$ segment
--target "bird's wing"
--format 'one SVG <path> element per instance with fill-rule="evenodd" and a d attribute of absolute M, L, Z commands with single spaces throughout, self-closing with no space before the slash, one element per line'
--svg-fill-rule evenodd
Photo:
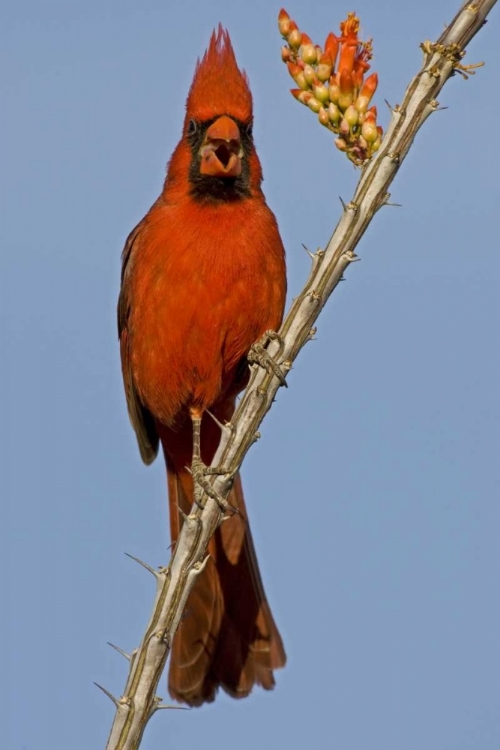
<path fill-rule="evenodd" d="M 134 385 L 130 364 L 129 347 L 129 331 L 128 326 L 130 311 L 130 274 L 133 262 L 134 246 L 138 239 L 141 229 L 141 223 L 129 234 L 122 255 L 121 287 L 118 304 L 118 331 L 119 335 L 122 370 L 129 416 L 136 435 L 141 456 L 145 464 L 150 465 L 157 456 L 159 443 L 159 439 L 152 415 L 142 404 Z"/>

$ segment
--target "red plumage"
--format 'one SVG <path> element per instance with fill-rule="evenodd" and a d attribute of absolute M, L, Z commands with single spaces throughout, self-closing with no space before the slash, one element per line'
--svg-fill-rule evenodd
<path fill-rule="evenodd" d="M 144 462 L 153 462 L 161 441 L 167 467 L 172 542 L 177 539 L 181 523 L 179 509 L 189 514 L 193 499 L 193 483 L 188 469 L 193 457 L 192 418 L 201 417 L 201 459 L 209 465 L 220 441 L 220 430 L 205 411 L 209 410 L 222 422 L 230 420 L 236 397 L 248 380 L 247 354 L 251 346 L 268 329 L 278 330 L 282 319 L 286 289 L 284 250 L 274 216 L 267 206 L 261 188 L 262 172 L 251 134 L 252 98 L 246 75 L 238 69 L 228 32 L 219 27 L 196 71 L 187 101 L 182 137 L 171 158 L 162 194 L 128 238 L 123 255 L 122 285 L 118 312 L 123 375 L 129 412 Z M 186 612 L 173 642 L 168 685 L 173 697 L 194 706 L 214 699 L 218 686 L 235 697 L 245 697 L 256 683 L 269 690 L 274 684 L 273 670 L 286 663 L 282 643 L 264 594 L 247 519 L 239 476 L 228 500 L 241 511 L 219 527 L 209 545 L 210 560 L 191 593 Z"/>

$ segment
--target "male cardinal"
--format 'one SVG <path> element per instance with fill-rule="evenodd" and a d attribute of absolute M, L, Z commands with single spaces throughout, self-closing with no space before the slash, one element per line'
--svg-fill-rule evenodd
<path fill-rule="evenodd" d="M 282 320 L 286 290 L 285 254 L 276 221 L 261 191 L 262 173 L 252 136 L 252 97 L 246 74 L 238 68 L 228 32 L 218 27 L 202 60 L 198 62 L 187 100 L 182 137 L 170 160 L 162 194 L 127 239 L 122 258 L 122 286 L 117 310 L 123 375 L 129 413 L 143 461 L 148 465 L 155 459 L 160 441 L 166 461 L 172 543 L 178 538 L 183 513 L 188 514 L 193 503 L 193 476 L 188 467 L 211 463 L 221 438 L 219 424 L 231 420 L 237 395 L 246 385 L 249 371 L 247 355 L 251 347 L 268 329 L 277 330 Z M 281 639 L 265 596 L 249 526 L 239 475 L 227 501 L 240 511 L 220 525 L 210 543 L 208 563 L 194 586 L 172 646 L 169 676 L 170 696 L 194 707 L 213 700 L 220 685 L 232 697 L 247 697 L 255 683 L 268 690 L 274 687 L 274 669 L 284 666 L 286 659 Z"/>

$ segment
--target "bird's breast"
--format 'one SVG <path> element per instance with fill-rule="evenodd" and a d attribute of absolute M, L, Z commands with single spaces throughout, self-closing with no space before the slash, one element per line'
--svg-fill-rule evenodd
<path fill-rule="evenodd" d="M 130 282 L 133 290 L 130 322 L 132 371 L 136 387 L 144 404 L 160 422 L 172 424 L 187 407 L 194 405 L 206 409 L 218 402 L 233 383 L 238 366 L 254 342 L 268 329 L 277 329 L 281 323 L 286 291 L 284 253 L 274 217 L 265 204 L 204 209 L 194 206 L 167 210 L 147 222 L 133 265 Z"/>

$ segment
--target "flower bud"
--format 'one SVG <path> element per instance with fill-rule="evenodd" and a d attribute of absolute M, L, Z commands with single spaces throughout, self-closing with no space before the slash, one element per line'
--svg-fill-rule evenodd
<path fill-rule="evenodd" d="M 329 101 L 329 93 L 327 88 L 321 84 L 313 86 L 313 91 L 316 98 L 323 104 Z"/>
<path fill-rule="evenodd" d="M 288 35 L 287 39 L 288 43 L 293 50 L 298 50 L 301 44 L 302 40 L 302 35 L 299 29 L 295 27 Z"/>
<path fill-rule="evenodd" d="M 365 113 L 367 110 L 369 102 L 369 98 L 360 94 L 357 98 L 355 104 L 355 106 L 360 115 Z"/>
<path fill-rule="evenodd" d="M 302 42 L 300 53 L 301 57 L 306 64 L 315 64 L 317 60 L 317 56 L 316 47 L 312 44 L 305 44 Z"/>
<path fill-rule="evenodd" d="M 298 101 L 307 106 L 309 99 L 313 96 L 312 92 L 299 89 L 291 89 L 290 92 Z"/>
<path fill-rule="evenodd" d="M 340 125 L 339 130 L 342 135 L 347 136 L 350 134 L 350 128 L 349 124 L 345 118 L 342 118 Z"/>
<path fill-rule="evenodd" d="M 290 30 L 290 17 L 286 11 L 282 8 L 279 13 L 278 18 L 278 22 L 279 30 L 282 36 L 286 37 Z"/>
<path fill-rule="evenodd" d="M 353 89 L 356 93 L 356 96 L 362 86 L 363 82 L 363 72 L 354 70 L 352 73 Z"/>
<path fill-rule="evenodd" d="M 335 66 L 337 56 L 339 47 L 339 40 L 331 31 L 327 37 L 325 41 L 324 48 L 325 54 L 328 55 L 331 60 L 332 66 Z"/>
<path fill-rule="evenodd" d="M 329 118 L 330 119 L 332 123 L 337 124 L 341 118 L 341 114 L 339 109 L 338 108 L 334 103 L 330 103 L 328 108 L 328 112 Z"/>
<path fill-rule="evenodd" d="M 352 103 L 352 98 L 351 94 L 341 94 L 338 98 L 337 104 L 342 111 L 345 111 Z"/>
<path fill-rule="evenodd" d="M 340 88 L 341 94 L 345 95 L 349 94 L 352 100 L 353 86 L 352 75 L 350 71 L 345 69 L 341 69 L 338 78 L 338 83 Z"/>
<path fill-rule="evenodd" d="M 324 107 L 321 107 L 321 108 L 318 113 L 318 119 L 321 124 L 327 127 L 330 123 L 329 117 L 327 112 Z"/>
<path fill-rule="evenodd" d="M 314 112 L 318 114 L 321 108 L 321 103 L 313 96 L 312 95 L 310 99 L 309 99 L 307 104 L 310 109 Z"/>
<path fill-rule="evenodd" d="M 301 89 L 305 90 L 309 88 L 309 86 L 305 78 L 304 73 L 300 66 L 290 61 L 287 64 L 288 71 L 295 82 Z"/>
<path fill-rule="evenodd" d="M 335 83 L 329 85 L 329 95 L 330 101 L 334 103 L 335 104 L 338 102 L 340 94 L 340 90 L 339 86 Z"/>
<path fill-rule="evenodd" d="M 316 72 L 318 79 L 322 82 L 326 82 L 330 78 L 332 71 L 332 64 L 330 59 L 328 55 L 323 54 L 319 59 L 319 63 L 317 66 Z"/>
<path fill-rule="evenodd" d="M 365 80 L 361 88 L 360 92 L 360 96 L 366 97 L 369 102 L 373 96 L 377 88 L 378 84 L 378 76 L 376 72 L 374 72 Z"/>
<path fill-rule="evenodd" d="M 316 79 L 316 74 L 314 68 L 310 65 L 306 64 L 303 69 L 304 76 L 306 81 L 311 85 Z"/>
<path fill-rule="evenodd" d="M 342 138 L 337 138 L 335 141 L 335 146 L 341 151 L 345 152 L 347 149 L 347 145 L 346 141 Z"/>
<path fill-rule="evenodd" d="M 344 117 L 346 121 L 352 129 L 358 123 L 358 119 L 359 115 L 356 109 L 352 104 L 345 110 Z"/>
<path fill-rule="evenodd" d="M 372 118 L 367 118 L 363 124 L 361 128 L 361 134 L 368 144 L 372 144 L 376 141 L 379 136 L 377 129 L 376 123 Z"/>
<path fill-rule="evenodd" d="M 284 45 L 281 49 L 281 55 L 282 61 L 286 63 L 287 62 L 292 59 L 293 54 L 289 47 L 285 46 Z"/>

